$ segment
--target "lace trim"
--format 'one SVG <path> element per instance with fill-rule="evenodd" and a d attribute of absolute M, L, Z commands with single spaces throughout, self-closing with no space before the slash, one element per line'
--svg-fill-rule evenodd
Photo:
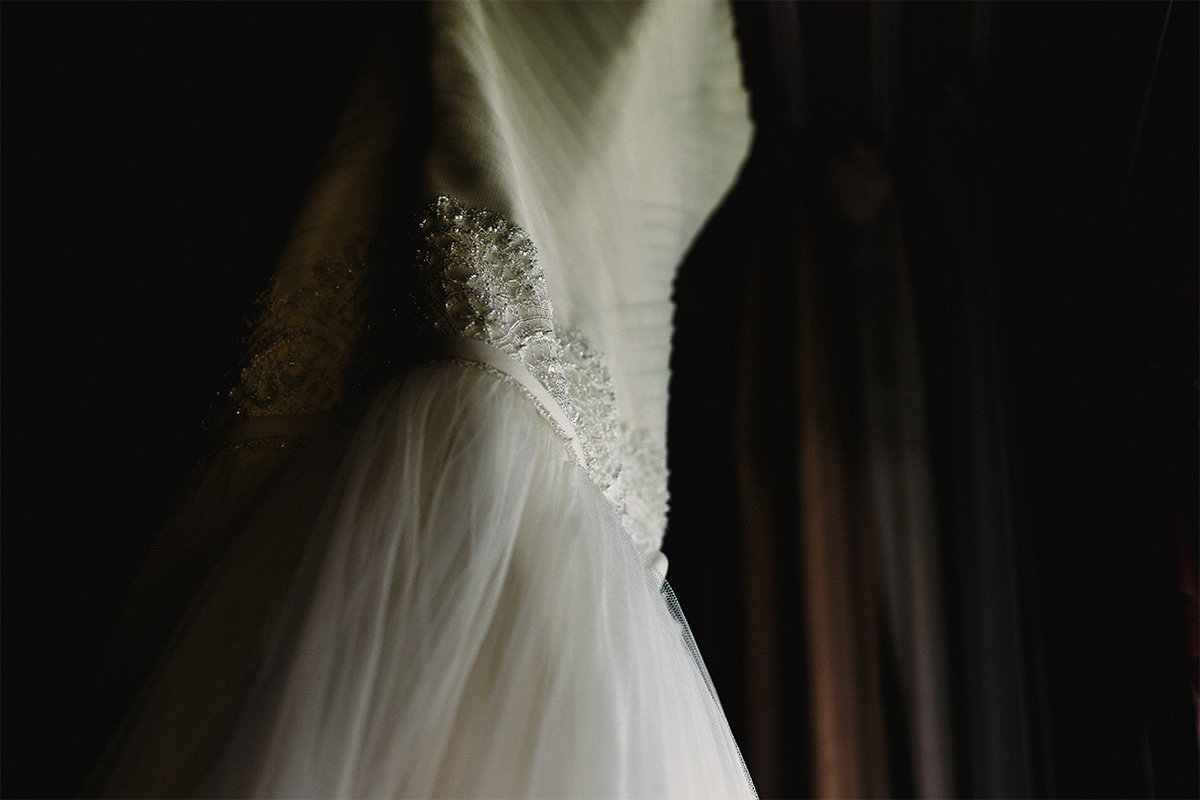
<path fill-rule="evenodd" d="M 368 265 L 367 246 L 362 242 L 346 247 L 341 258 L 321 260 L 312 269 L 312 278 L 295 290 L 282 292 L 274 281 L 256 302 L 259 310 L 247 336 L 245 355 L 233 385 L 213 414 L 215 421 L 225 422 L 244 417 L 319 413 L 332 410 L 344 397 L 346 375 L 358 342 L 366 326 L 363 313 Z"/>
<path fill-rule="evenodd" d="M 557 328 L 544 271 L 538 262 L 536 249 L 523 229 L 491 210 L 468 209 L 448 197 L 441 197 L 429 206 L 419 223 L 422 239 L 418 254 L 422 295 L 414 299 L 427 333 L 475 339 L 499 349 L 521 365 L 542 384 L 574 427 L 579 453 L 572 452 L 620 516 L 628 532 L 647 555 L 659 549 L 665 525 L 668 499 L 665 449 L 646 431 L 634 430 L 620 423 L 615 386 L 602 356 L 594 350 L 580 331 Z"/>
<path fill-rule="evenodd" d="M 493 346 L 509 355 L 540 381 L 566 412 L 570 405 L 565 380 L 561 372 L 562 346 L 554 330 L 553 311 L 544 273 L 537 262 L 535 248 L 521 230 L 493 211 L 466 209 L 448 198 L 440 197 L 420 220 L 422 243 L 416 255 L 424 298 L 417 303 L 429 329 L 441 335 L 469 337 Z"/>

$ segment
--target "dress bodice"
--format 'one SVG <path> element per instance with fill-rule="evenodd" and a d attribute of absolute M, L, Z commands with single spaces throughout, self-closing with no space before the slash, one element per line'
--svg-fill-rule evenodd
<path fill-rule="evenodd" d="M 426 163 L 425 182 L 429 197 L 448 196 L 469 209 L 489 209 L 519 228 L 533 246 L 553 312 L 548 329 L 559 331 L 567 350 L 610 375 L 614 421 L 584 420 L 606 473 L 628 471 L 626 495 L 642 547 L 656 551 L 665 525 L 665 442 L 674 272 L 695 235 L 733 181 L 752 136 L 729 8 L 723 4 L 691 3 L 483 3 L 435 4 L 433 149 Z M 569 388 L 579 409 L 597 405 L 595 388 Z"/>

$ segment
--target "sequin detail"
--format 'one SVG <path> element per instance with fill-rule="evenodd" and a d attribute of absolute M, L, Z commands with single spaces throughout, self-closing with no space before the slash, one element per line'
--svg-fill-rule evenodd
<path fill-rule="evenodd" d="M 319 413 L 332 410 L 343 399 L 347 370 L 365 326 L 363 311 L 368 255 L 364 242 L 346 248 L 341 258 L 321 260 L 312 267 L 312 277 L 295 290 L 283 291 L 274 282 L 257 300 L 258 312 L 246 341 L 246 351 L 236 380 L 215 414 L 217 421 L 228 421 L 237 417 Z"/>
<path fill-rule="evenodd" d="M 493 211 L 466 209 L 456 202 L 444 197 L 438 199 L 420 221 L 422 240 L 417 256 L 424 296 L 417 301 L 428 329 L 437 334 L 472 338 L 494 346 L 522 364 L 567 412 L 569 401 L 562 367 L 562 345 L 555 333 L 552 306 L 544 274 L 537 261 L 535 248 L 521 230 Z"/>
<path fill-rule="evenodd" d="M 544 272 L 526 232 L 493 210 L 468 209 L 444 196 L 429 206 L 419 222 L 422 240 L 418 255 L 422 294 L 414 299 L 427 333 L 472 338 L 497 348 L 518 362 L 543 385 L 575 428 L 575 437 L 583 456 L 581 464 L 606 497 L 639 547 L 648 554 L 658 550 L 665 526 L 667 506 L 666 454 L 649 433 L 620 424 L 615 386 L 601 354 L 595 351 L 580 331 L 557 328 Z"/>

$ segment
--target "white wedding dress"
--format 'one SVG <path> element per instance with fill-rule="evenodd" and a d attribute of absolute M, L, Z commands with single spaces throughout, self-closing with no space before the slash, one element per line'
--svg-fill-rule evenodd
<path fill-rule="evenodd" d="M 667 512 L 665 437 L 673 273 L 701 225 L 736 178 L 751 135 L 728 7 L 712 3 L 466 3 L 432 3 L 433 144 L 423 166 L 428 205 L 419 223 L 417 320 L 436 354 L 392 380 L 362 409 L 318 435 L 230 526 L 235 529 L 191 604 L 112 752 L 102 791 L 120 796 L 470 797 L 747 797 L 755 792 L 694 643 L 666 583 L 661 544 Z M 373 178 L 360 157 L 388 128 L 359 121 L 358 149 L 346 148 L 336 172 L 342 190 Z M 354 213 L 299 230 L 350 230 Z"/>

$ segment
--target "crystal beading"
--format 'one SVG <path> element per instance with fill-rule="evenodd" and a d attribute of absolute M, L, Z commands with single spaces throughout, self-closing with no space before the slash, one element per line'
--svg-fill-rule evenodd
<path fill-rule="evenodd" d="M 363 308 L 366 290 L 364 278 L 370 263 L 367 244 L 361 241 L 344 248 L 342 258 L 320 260 L 312 268 L 312 276 L 295 289 L 283 292 L 274 280 L 257 301 L 258 313 L 249 327 L 244 356 L 233 385 L 214 412 L 214 422 L 226 422 L 245 417 L 322 413 L 333 409 L 344 399 L 346 374 L 365 326 Z"/>
<path fill-rule="evenodd" d="M 594 350 L 579 330 L 557 328 L 544 271 L 538 261 L 536 249 L 525 231 L 493 210 L 467 209 L 451 198 L 439 197 L 419 220 L 422 239 L 418 252 L 421 292 L 414 300 L 427 333 L 472 338 L 498 348 L 521 365 L 541 383 L 574 426 L 575 438 L 583 455 L 581 464 L 622 520 L 627 531 L 647 556 L 659 548 L 665 526 L 668 499 L 665 451 L 648 431 L 631 429 L 620 422 L 615 386 L 601 354 Z M 561 435 L 570 435 L 555 426 Z"/>

